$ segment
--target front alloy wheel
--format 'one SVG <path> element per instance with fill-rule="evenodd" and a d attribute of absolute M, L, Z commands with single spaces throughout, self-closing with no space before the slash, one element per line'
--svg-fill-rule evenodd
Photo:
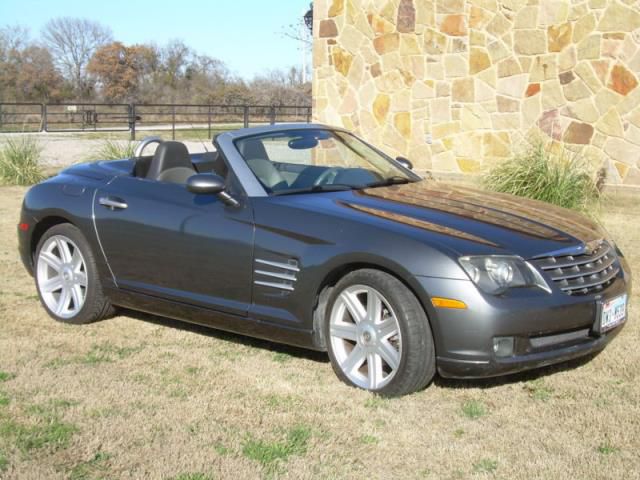
<path fill-rule="evenodd" d="M 55 235 L 48 238 L 43 244 L 39 252 L 37 262 L 37 280 L 42 299 L 49 310 L 62 319 L 68 319 L 77 315 L 84 305 L 87 291 L 87 278 L 85 261 L 80 250 L 73 241 L 62 235 Z"/>
<path fill-rule="evenodd" d="M 382 388 L 390 382 L 398 370 L 402 353 L 402 339 L 396 315 L 383 295 L 375 289 L 365 285 L 353 285 L 343 290 L 336 299 L 331 312 L 330 323 L 330 337 L 333 351 L 337 361 L 346 377 L 354 384 L 365 389 L 375 390 Z"/>
<path fill-rule="evenodd" d="M 397 396 L 413 392 L 426 386 L 435 374 L 435 355 L 431 331 L 425 312 L 414 294 L 398 279 L 384 272 L 365 268 L 351 273 L 340 280 L 331 293 L 328 303 L 325 336 L 327 340 L 330 359 L 335 372 L 345 383 L 388 396 Z"/>
<path fill-rule="evenodd" d="M 77 227 L 66 223 L 53 226 L 43 234 L 38 243 L 34 258 L 35 276 L 36 286 L 43 306 L 54 319 L 65 323 L 84 324 L 105 318 L 113 313 L 113 308 L 103 292 L 96 265 L 95 258 L 85 237 Z"/>

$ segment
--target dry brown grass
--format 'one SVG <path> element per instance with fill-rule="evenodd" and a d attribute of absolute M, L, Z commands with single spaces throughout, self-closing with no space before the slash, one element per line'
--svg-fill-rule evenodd
<path fill-rule="evenodd" d="M 474 478 L 533 479 L 639 478 L 640 466 L 640 367 L 638 294 L 634 294 L 629 324 L 608 349 L 594 359 L 502 380 L 470 382 L 436 381 L 429 389 L 401 399 L 385 400 L 339 384 L 324 356 L 131 313 L 87 327 L 64 326 L 49 319 L 37 301 L 32 280 L 18 261 L 15 228 L 24 188 L 0 188 L 0 415 L 0 479 L 161 478 L 420 478 L 443 479 Z M 640 272 L 639 217 L 638 197 L 617 197 L 606 204 L 605 222 L 636 270 Z"/>

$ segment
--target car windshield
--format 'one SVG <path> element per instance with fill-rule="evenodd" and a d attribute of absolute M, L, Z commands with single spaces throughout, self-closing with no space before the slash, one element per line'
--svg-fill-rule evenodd
<path fill-rule="evenodd" d="M 252 171 L 269 193 L 275 195 L 354 189 L 413 182 L 415 178 L 389 160 L 384 155 L 349 133 L 324 129 L 301 129 L 267 133 L 239 139 L 235 143 L 236 147 Z"/>

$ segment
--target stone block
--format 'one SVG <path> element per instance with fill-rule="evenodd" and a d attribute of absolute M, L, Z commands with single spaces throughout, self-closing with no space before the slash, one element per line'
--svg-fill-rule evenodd
<path fill-rule="evenodd" d="M 446 52 L 447 42 L 446 36 L 439 32 L 435 30 L 431 29 L 427 29 L 424 33 L 423 38 L 424 44 L 424 48 L 427 53 L 434 54 L 441 54 Z"/>
<path fill-rule="evenodd" d="M 472 102 L 475 100 L 474 79 L 471 77 L 464 78 L 458 78 L 453 80 L 451 89 L 452 93 L 452 97 L 453 101 L 458 102 Z"/>
<path fill-rule="evenodd" d="M 399 33 L 390 33 L 377 37 L 373 40 L 373 44 L 375 49 L 377 53 L 381 55 L 395 51 L 399 49 Z"/>
<path fill-rule="evenodd" d="M 385 121 L 390 108 L 390 97 L 385 94 L 378 94 L 372 106 L 373 114 L 378 124 L 383 124 Z"/>
<path fill-rule="evenodd" d="M 563 141 L 567 143 L 584 145 L 589 144 L 593 135 L 594 131 L 593 126 L 586 123 L 572 121 L 565 133 L 563 137 Z"/>
<path fill-rule="evenodd" d="M 619 63 L 614 65 L 609 76 L 608 88 L 624 96 L 628 95 L 633 90 L 638 86 L 638 82 L 634 74 L 623 65 Z"/>
<path fill-rule="evenodd" d="M 462 14 L 454 14 L 450 15 L 446 15 L 440 24 L 440 31 L 445 34 L 451 36 L 462 36 L 467 35 L 468 31 L 466 21 L 466 16 Z"/>
<path fill-rule="evenodd" d="M 614 31 L 615 32 L 625 31 L 629 32 L 637 29 L 640 25 L 640 12 L 637 7 L 628 7 L 614 0 L 609 3 L 598 25 L 598 30 L 604 32 Z"/>
<path fill-rule="evenodd" d="M 596 129 L 602 133 L 609 136 L 624 137 L 624 131 L 622 123 L 620 116 L 615 108 L 610 108 L 608 112 L 603 116 L 599 120 L 596 124 Z"/>
<path fill-rule="evenodd" d="M 560 52 L 570 43 L 572 36 L 572 26 L 570 22 L 567 22 L 562 24 L 549 26 L 547 30 L 548 46 L 548 52 Z"/>
<path fill-rule="evenodd" d="M 348 75 L 353 59 L 353 55 L 347 51 L 338 46 L 334 46 L 332 49 L 332 61 L 335 69 L 345 77 Z"/>
<path fill-rule="evenodd" d="M 498 93 L 515 98 L 523 98 L 526 89 L 528 84 L 528 77 L 527 73 L 504 78 L 498 80 L 496 89 Z"/>
<path fill-rule="evenodd" d="M 546 53 L 547 49 L 547 40 L 545 31 L 536 29 L 530 30 L 514 30 L 514 48 L 517 54 L 532 55 Z"/>
<path fill-rule="evenodd" d="M 337 27 L 334 20 L 330 19 L 320 21 L 319 32 L 319 37 L 324 38 L 337 37 L 338 33 Z"/>
<path fill-rule="evenodd" d="M 410 139 L 411 135 L 411 114 L 408 112 L 399 112 L 394 115 L 394 125 L 396 129 L 406 140 Z"/>

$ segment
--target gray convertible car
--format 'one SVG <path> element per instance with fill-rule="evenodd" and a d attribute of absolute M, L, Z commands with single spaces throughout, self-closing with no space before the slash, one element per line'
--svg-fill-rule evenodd
<path fill-rule="evenodd" d="M 625 324 L 631 282 L 628 264 L 617 246 L 600 225 L 571 211 L 534 201 L 421 179 L 411 171 L 411 163 L 403 158 L 393 159 L 344 130 L 314 124 L 269 126 L 223 133 L 214 140 L 215 151 L 190 155 L 183 143 L 152 138 L 142 141 L 133 158 L 72 166 L 27 191 L 18 228 L 21 258 L 33 276 L 43 306 L 56 321 L 81 324 L 103 319 L 120 306 L 306 348 L 327 351 L 337 376 L 348 384 L 389 396 L 406 394 L 426 387 L 437 372 L 444 377 L 473 378 L 512 373 L 591 354 L 602 350 Z M 145 154 L 148 145 L 156 143 L 155 154 Z"/>

